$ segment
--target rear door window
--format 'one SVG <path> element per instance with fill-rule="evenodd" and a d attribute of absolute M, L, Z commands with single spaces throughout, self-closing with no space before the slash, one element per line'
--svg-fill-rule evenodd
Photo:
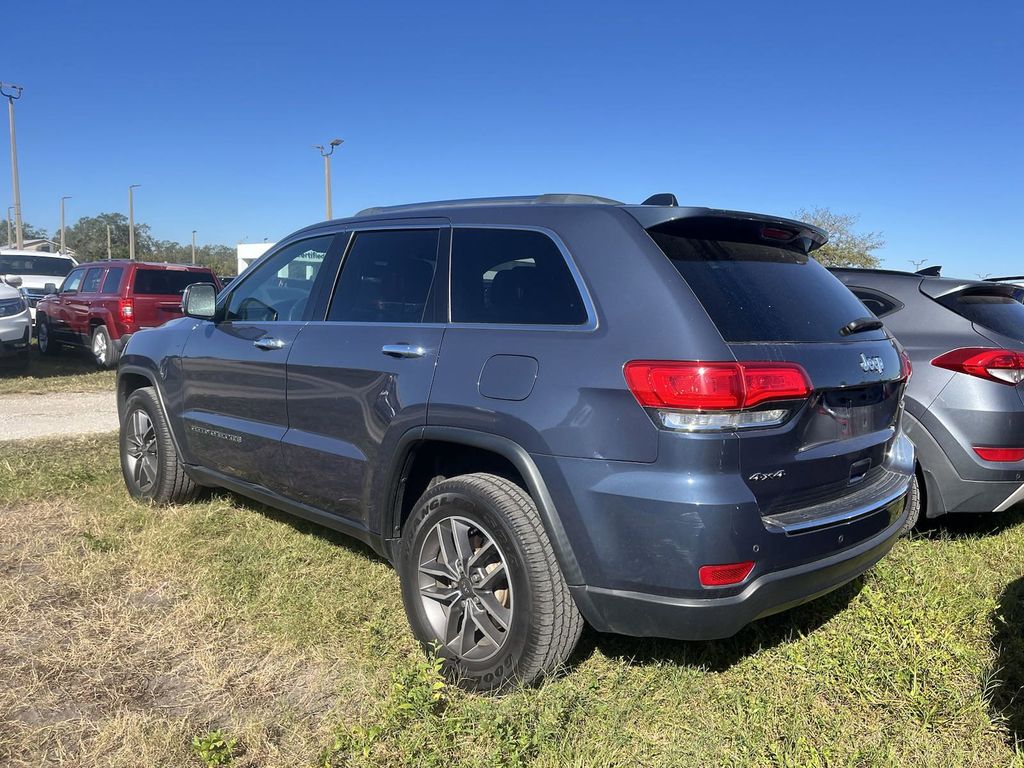
<path fill-rule="evenodd" d="M 436 269 L 440 231 L 436 229 L 411 229 L 357 232 L 343 262 L 339 282 L 327 316 L 328 321 L 383 323 L 421 323 L 432 319 L 430 296 Z"/>
<path fill-rule="evenodd" d="M 135 271 L 134 288 L 134 293 L 141 295 L 181 295 L 186 287 L 196 282 L 213 282 L 213 276 L 208 273 L 179 270 L 140 268 Z"/>
<path fill-rule="evenodd" d="M 88 270 L 82 283 L 80 291 L 83 293 L 94 293 L 99 289 L 102 279 L 104 270 L 101 268 L 93 268 Z"/>
<path fill-rule="evenodd" d="M 648 232 L 688 284 L 726 341 L 733 343 L 830 342 L 844 339 L 839 330 L 851 321 L 868 315 L 860 301 L 836 278 L 798 247 L 760 241 L 759 229 L 751 235 L 749 226 L 731 231 L 726 223 L 715 223 L 712 231 L 703 231 L 699 222 L 684 220 L 652 227 Z M 882 330 L 859 332 L 857 340 L 885 339 Z"/>
<path fill-rule="evenodd" d="M 1024 289 L 1017 288 L 1000 290 L 981 288 L 971 289 L 937 299 L 944 306 L 969 320 L 976 325 L 989 330 L 1014 339 L 1024 339 L 1024 305 L 1021 301 L 1024 296 Z"/>
<path fill-rule="evenodd" d="M 572 326 L 586 324 L 588 317 L 579 288 L 558 246 L 545 233 L 529 230 L 456 228 L 453 233 L 451 277 L 451 321 L 458 323 Z"/>

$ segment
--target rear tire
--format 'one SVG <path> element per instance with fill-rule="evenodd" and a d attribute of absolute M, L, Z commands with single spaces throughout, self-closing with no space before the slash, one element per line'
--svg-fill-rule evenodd
<path fill-rule="evenodd" d="M 195 498 L 200 488 L 186 473 L 176 451 L 167 422 L 153 388 L 145 387 L 136 390 L 129 396 L 125 405 L 119 440 L 122 474 L 130 495 L 139 500 L 161 505 L 187 502 Z"/>
<path fill-rule="evenodd" d="M 91 344 L 91 350 L 98 369 L 110 369 L 116 367 L 119 357 L 119 353 L 117 348 L 110 336 L 109 332 L 104 325 L 98 325 L 93 329 Z"/>
<path fill-rule="evenodd" d="M 529 683 L 563 665 L 578 642 L 584 623 L 564 580 L 533 500 L 522 488 L 499 476 L 478 473 L 442 480 L 425 491 L 404 527 L 398 563 L 405 609 L 414 633 L 426 650 L 438 649 L 446 675 L 462 688 L 472 691 L 496 691 L 516 680 Z"/>
<path fill-rule="evenodd" d="M 907 500 L 906 504 L 908 512 L 908 516 L 906 521 L 900 531 L 900 535 L 904 537 L 908 537 L 919 521 L 922 509 L 922 496 L 917 473 L 915 472 L 910 489 L 907 496 Z"/>
<path fill-rule="evenodd" d="M 36 328 L 37 342 L 41 355 L 51 356 L 59 353 L 60 349 L 60 345 L 53 337 L 49 321 L 45 316 L 37 317 Z"/>

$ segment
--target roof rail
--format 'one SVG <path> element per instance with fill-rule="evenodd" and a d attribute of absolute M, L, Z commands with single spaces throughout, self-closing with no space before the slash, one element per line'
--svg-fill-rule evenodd
<path fill-rule="evenodd" d="M 513 205 L 543 205 L 547 204 L 580 205 L 589 204 L 612 205 L 623 205 L 620 201 L 602 197 L 582 194 L 549 193 L 533 196 L 520 196 L 477 198 L 457 199 L 388 206 L 372 207 L 364 209 L 355 214 L 357 217 L 387 213 L 407 212 L 452 207 L 475 207 Z"/>

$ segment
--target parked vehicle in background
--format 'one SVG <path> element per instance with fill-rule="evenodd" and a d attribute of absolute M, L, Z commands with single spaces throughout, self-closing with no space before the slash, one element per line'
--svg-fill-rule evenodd
<path fill-rule="evenodd" d="M 51 284 L 46 295 L 37 303 L 36 330 L 40 353 L 47 355 L 57 354 L 65 344 L 89 348 L 100 368 L 114 367 L 128 339 L 139 330 L 158 326 L 181 315 L 181 297 L 186 287 L 197 282 L 219 283 L 210 269 L 198 266 L 118 260 L 107 260 L 82 264 L 70 272 L 58 288 Z"/>
<path fill-rule="evenodd" d="M 20 288 L 20 278 L 6 275 L 0 282 L 0 357 L 17 356 L 22 365 L 28 365 L 32 323 L 27 299 Z"/>
<path fill-rule="evenodd" d="M 906 518 L 905 502 L 913 471 L 913 449 L 898 423 L 906 372 L 894 340 L 846 289 L 807 254 L 827 239 L 817 227 L 770 216 L 677 206 L 669 194 L 661 204 L 627 205 L 589 196 L 547 195 L 538 197 L 461 201 L 375 209 L 296 232 L 247 269 L 215 302 L 213 286 L 190 286 L 183 302 L 191 317 L 133 335 L 118 370 L 122 470 L 131 495 L 160 504 L 189 500 L 200 485 L 225 487 L 362 539 L 397 565 L 410 626 L 426 647 L 437 646 L 448 671 L 467 689 L 488 690 L 550 672 L 568 659 L 586 620 L 601 632 L 694 639 L 729 637 L 749 622 L 830 591 L 867 570 L 890 549 Z"/>
<path fill-rule="evenodd" d="M 61 254 L 32 251 L 22 251 L 11 249 L 1 249 L 0 254 L 0 276 L 10 275 L 20 277 L 22 281 L 21 288 L 29 304 L 31 315 L 34 322 L 37 302 L 45 295 L 45 286 L 50 283 L 59 285 L 68 274 L 78 263 L 73 257 Z"/>
<path fill-rule="evenodd" d="M 917 448 L 918 468 L 914 494 L 927 518 L 957 512 L 988 512 L 1004 510 L 1024 499 L 1024 408 L 1021 383 L 1024 377 L 1024 288 L 1010 283 L 965 280 L 894 271 L 850 268 L 832 270 L 902 343 L 914 364 L 914 372 L 907 389 L 904 428 Z"/>

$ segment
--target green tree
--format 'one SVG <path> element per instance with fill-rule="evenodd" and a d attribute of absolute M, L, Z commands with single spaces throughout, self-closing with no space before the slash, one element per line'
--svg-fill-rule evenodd
<path fill-rule="evenodd" d="M 23 239 L 27 240 L 34 239 L 46 239 L 48 235 L 46 230 L 42 228 L 34 226 L 27 222 L 23 222 L 22 228 L 23 232 Z M 16 237 L 13 219 L 12 217 L 11 226 L 11 241 L 6 247 L 14 247 L 14 241 Z M 4 237 L 6 241 L 6 222 L 4 225 Z"/>
<path fill-rule="evenodd" d="M 104 260 L 107 256 L 107 225 L 111 226 L 111 257 L 116 258 L 129 258 L 129 230 L 127 217 L 120 213 L 101 213 L 93 217 L 83 217 L 66 229 L 66 246 L 75 251 L 78 261 Z M 150 258 L 153 254 L 155 242 L 147 224 L 135 223 L 136 257 L 140 259 Z M 55 237 L 59 239 L 59 229 Z"/>
<path fill-rule="evenodd" d="M 801 209 L 795 212 L 796 219 L 816 225 L 829 234 L 829 242 L 812 253 L 814 257 L 827 267 L 852 267 L 871 268 L 878 267 L 881 262 L 874 252 L 886 244 L 880 232 L 855 232 L 854 228 L 860 216 L 839 214 L 826 207 L 817 207 L 812 209 Z"/>

